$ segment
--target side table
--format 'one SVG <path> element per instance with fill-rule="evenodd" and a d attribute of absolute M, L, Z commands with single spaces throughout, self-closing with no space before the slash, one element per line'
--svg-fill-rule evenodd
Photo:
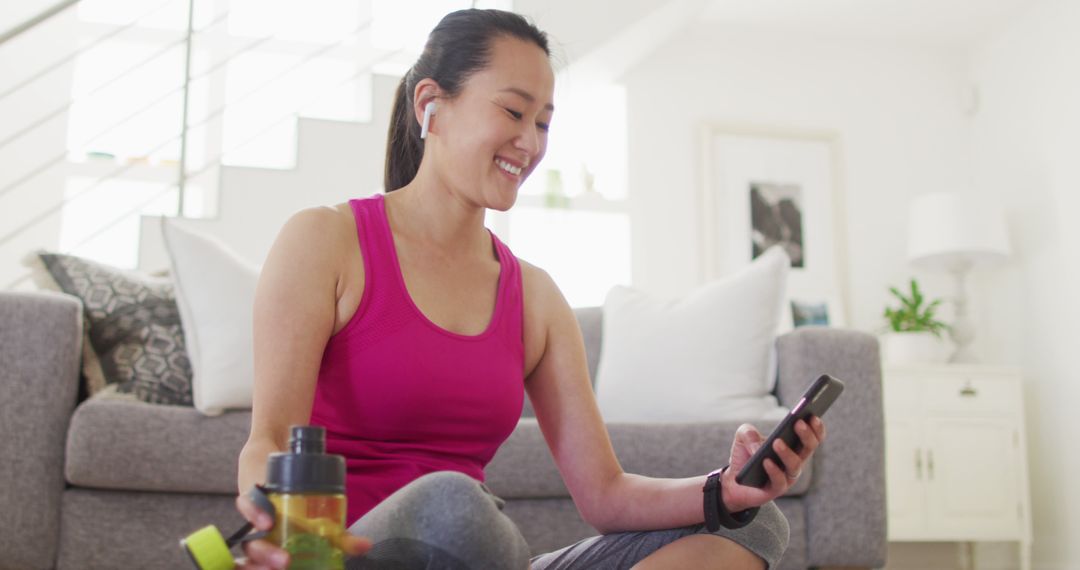
<path fill-rule="evenodd" d="M 980 541 L 1018 541 L 1021 569 L 1030 570 L 1032 534 L 1021 373 L 1010 368 L 953 364 L 945 365 L 886 365 L 882 374 L 885 420 L 888 527 L 889 541 L 942 541 L 967 543 L 969 564 L 974 566 L 973 543 Z"/>

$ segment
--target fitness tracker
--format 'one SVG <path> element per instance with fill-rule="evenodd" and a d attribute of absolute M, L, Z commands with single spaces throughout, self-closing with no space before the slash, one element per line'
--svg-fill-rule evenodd
<path fill-rule="evenodd" d="M 722 526 L 729 529 L 737 529 L 746 526 L 756 517 L 759 507 L 755 507 L 734 513 L 729 512 L 723 502 L 721 480 L 723 473 L 727 470 L 728 465 L 718 470 L 711 472 L 707 477 L 703 490 L 703 504 L 706 528 L 711 532 L 716 532 Z"/>

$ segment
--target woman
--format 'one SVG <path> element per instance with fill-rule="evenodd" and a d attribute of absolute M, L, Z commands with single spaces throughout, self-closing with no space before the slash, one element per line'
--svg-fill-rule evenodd
<path fill-rule="evenodd" d="M 787 544 L 787 523 L 771 501 L 793 485 L 802 466 L 826 435 L 820 420 L 799 423 L 802 452 L 776 446 L 785 468 L 768 462 L 769 486 L 760 490 L 735 484 L 734 474 L 763 439 L 749 424 L 739 429 L 715 504 L 702 500 L 706 476 L 659 480 L 622 472 L 590 388 L 584 346 L 574 314 L 548 274 L 519 259 L 483 226 L 486 208 L 504 211 L 514 205 L 519 187 L 544 156 L 555 81 L 545 35 L 516 14 L 492 10 L 465 10 L 447 15 L 430 35 L 424 53 L 399 86 L 389 135 L 384 195 L 300 212 L 285 224 L 264 265 L 255 300 L 256 375 L 251 434 L 240 456 L 239 488 L 242 492 L 263 478 L 268 454 L 285 449 L 290 425 L 313 423 L 327 428 L 327 451 L 346 456 L 351 554 L 367 554 L 349 561 L 349 568 L 425 567 L 494 569 L 530 567 L 528 548 L 514 524 L 499 511 L 500 501 L 479 484 L 484 466 L 516 425 L 527 390 L 543 433 L 581 516 L 605 535 L 532 559 L 531 568 L 763 568 L 776 562 Z M 284 552 L 261 540 L 246 544 L 246 567 L 284 567 Z M 237 507 L 258 529 L 270 528 L 269 520 L 241 493 Z M 709 510 L 731 527 L 709 532 L 703 523 Z"/>

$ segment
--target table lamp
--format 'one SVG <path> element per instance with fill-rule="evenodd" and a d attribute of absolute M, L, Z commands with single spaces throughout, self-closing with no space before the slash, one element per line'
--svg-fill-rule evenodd
<path fill-rule="evenodd" d="M 956 292 L 955 299 L 955 321 L 950 327 L 950 336 L 956 346 L 950 362 L 967 362 L 972 360 L 967 352 L 976 332 L 969 314 L 965 282 L 967 275 L 973 268 L 993 266 L 1005 261 L 1010 253 L 1004 214 L 1001 208 L 977 196 L 963 196 L 951 193 L 932 193 L 919 196 L 910 204 L 907 255 L 912 265 L 925 269 L 950 272 L 954 276 Z"/>

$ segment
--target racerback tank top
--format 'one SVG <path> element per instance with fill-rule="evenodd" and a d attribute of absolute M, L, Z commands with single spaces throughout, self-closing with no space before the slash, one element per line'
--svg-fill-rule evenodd
<path fill-rule="evenodd" d="M 344 455 L 347 467 L 347 524 L 351 524 L 392 493 L 424 474 L 444 470 L 458 471 L 483 482 L 485 466 L 514 429 L 522 411 L 524 392 L 523 306 L 520 264 L 506 245 L 490 233 L 500 266 L 495 308 L 487 329 L 474 337 L 445 330 L 428 319 L 413 302 L 406 289 L 385 210 L 384 195 L 350 201 L 364 263 L 365 285 L 360 303 L 352 319 L 328 341 L 321 361 L 310 423 L 326 427 L 326 452 Z"/>

